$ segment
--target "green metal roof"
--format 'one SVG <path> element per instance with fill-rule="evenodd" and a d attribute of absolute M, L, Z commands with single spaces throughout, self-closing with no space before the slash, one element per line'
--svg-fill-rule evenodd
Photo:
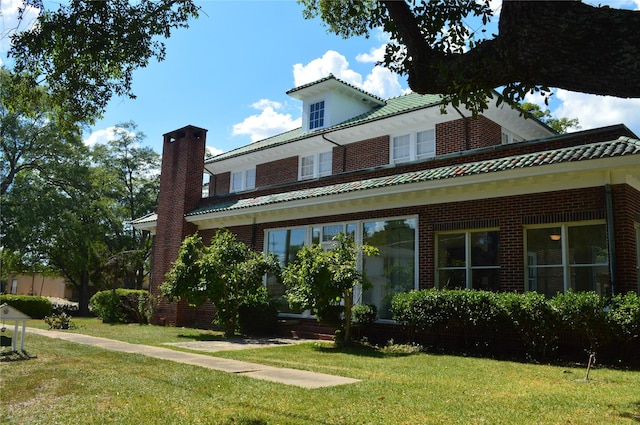
<path fill-rule="evenodd" d="M 404 95 L 386 100 L 386 105 L 374 109 L 336 125 L 321 130 L 308 133 L 304 133 L 300 127 L 241 147 L 206 159 L 204 163 L 213 163 L 231 158 L 274 147 L 321 134 L 356 125 L 362 124 L 428 107 L 438 106 L 441 102 L 443 96 L 437 95 L 422 95 L 415 93 Z"/>
<path fill-rule="evenodd" d="M 615 140 L 552 150 L 543 151 L 481 161 L 447 166 L 389 176 L 374 178 L 307 189 L 303 189 L 230 201 L 225 201 L 202 207 L 187 214 L 187 216 L 194 216 L 216 212 L 220 212 L 314 198 L 325 196 L 385 187 L 430 181 L 434 181 L 474 175 L 546 165 L 615 157 L 630 155 L 640 155 L 640 140 L 624 137 Z"/>

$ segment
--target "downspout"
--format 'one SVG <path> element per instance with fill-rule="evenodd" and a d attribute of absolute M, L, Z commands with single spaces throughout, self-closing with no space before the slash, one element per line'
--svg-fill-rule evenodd
<path fill-rule="evenodd" d="M 611 185 L 607 183 L 605 186 L 606 214 L 607 222 L 608 244 L 609 266 L 611 289 L 611 296 L 615 295 L 615 289 L 617 280 L 616 277 L 616 261 L 615 240 L 614 227 L 613 204 Z"/>
<path fill-rule="evenodd" d="M 342 166 L 342 172 L 346 172 L 346 146 L 336 143 L 336 142 L 329 139 L 325 136 L 325 133 L 322 133 L 321 135 L 323 139 L 331 143 L 336 146 L 341 147 L 342 147 L 343 151 Z"/>

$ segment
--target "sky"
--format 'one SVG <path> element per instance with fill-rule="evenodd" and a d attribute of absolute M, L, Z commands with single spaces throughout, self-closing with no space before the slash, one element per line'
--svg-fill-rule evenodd
<path fill-rule="evenodd" d="M 287 90 L 324 77 L 331 73 L 338 78 L 384 99 L 408 92 L 407 80 L 375 64 L 382 56 L 387 38 L 381 31 L 374 32 L 368 39 L 361 37 L 344 39 L 329 33 L 319 20 L 305 20 L 302 16 L 302 7 L 293 0 L 211 0 L 197 2 L 202 8 L 201 17 L 190 22 L 190 27 L 175 30 L 170 39 L 166 40 L 166 59 L 161 62 L 152 61 L 146 68 L 137 70 L 133 78 L 133 90 L 137 99 L 119 98 L 112 99 L 102 119 L 85 131 L 84 139 L 87 144 L 104 142 L 113 135 L 112 126 L 132 120 L 146 137 L 143 144 L 161 153 L 164 134 L 188 125 L 193 125 L 207 129 L 207 147 L 211 153 L 221 153 L 299 126 L 301 122 L 301 102 L 286 95 Z M 582 130 L 622 123 L 640 136 L 640 99 L 624 99 L 589 95 L 555 89 L 549 107 L 554 117 L 578 118 Z M 10 24 L 16 0 L 2 0 L 2 36 Z M 621 8 L 640 10 L 640 1 L 609 0 L 597 2 Z M 0 45 L 0 61 L 8 64 L 6 36 Z M 57 9 L 58 2 L 45 0 L 45 7 Z M 542 104 L 542 99 L 532 96 L 527 100 Z M 501 1 L 492 1 L 492 6 L 498 9 Z"/>

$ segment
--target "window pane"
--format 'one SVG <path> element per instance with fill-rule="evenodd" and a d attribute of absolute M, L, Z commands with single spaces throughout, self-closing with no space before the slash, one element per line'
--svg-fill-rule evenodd
<path fill-rule="evenodd" d="M 609 269 L 608 265 L 603 265 L 601 266 L 575 266 L 570 268 L 570 273 L 571 277 L 570 288 L 576 291 L 593 291 L 602 296 L 607 296 L 611 295 Z"/>
<path fill-rule="evenodd" d="M 390 307 L 392 296 L 396 293 L 407 292 L 415 288 L 415 232 L 417 219 L 401 219 L 403 220 L 380 221 L 363 223 L 363 243 L 379 248 L 380 255 L 376 256 L 363 258 L 363 269 L 367 278 L 371 282 L 371 287 L 363 291 L 362 303 L 375 305 L 378 309 L 378 317 L 382 319 L 391 319 Z"/>
<path fill-rule="evenodd" d="M 251 169 L 251 170 L 247 170 L 245 174 L 245 189 L 251 189 L 255 188 L 256 169 Z"/>
<path fill-rule="evenodd" d="M 406 160 L 410 160 L 410 137 L 409 134 L 393 138 L 393 146 L 392 153 L 394 161 Z"/>
<path fill-rule="evenodd" d="M 553 228 L 533 229 L 527 229 L 527 252 L 535 256 L 537 265 L 562 265 L 562 254 L 561 227 L 551 227 Z"/>
<path fill-rule="evenodd" d="M 242 172 L 234 172 L 232 175 L 232 182 L 231 191 L 233 192 L 242 190 Z"/>
<path fill-rule="evenodd" d="M 334 238 L 338 233 L 343 232 L 343 225 L 332 225 L 330 226 L 324 226 L 323 228 L 323 232 L 322 241 L 325 242 L 329 242 L 333 240 L 333 236 Z"/>
<path fill-rule="evenodd" d="M 471 233 L 471 266 L 495 266 L 499 265 L 499 231 L 486 231 L 484 232 L 475 232 Z"/>
<path fill-rule="evenodd" d="M 457 234 L 444 234 L 438 235 L 438 267 L 465 267 L 466 263 L 465 258 L 466 258 L 465 251 L 465 235 L 464 233 Z"/>
<path fill-rule="evenodd" d="M 306 177 L 312 177 L 313 175 L 314 163 L 314 158 L 312 154 L 311 156 L 303 157 L 301 159 L 301 177 L 305 178 Z"/>
<path fill-rule="evenodd" d="M 305 228 L 298 228 L 292 229 L 269 231 L 267 238 L 267 252 L 274 253 L 278 259 L 282 268 L 296 259 L 298 251 L 304 246 L 305 238 Z M 277 279 L 275 275 L 269 274 L 267 277 L 267 289 L 270 296 L 276 298 L 281 298 L 286 290 L 285 286 Z M 281 303 L 283 312 L 291 312 L 288 307 L 286 302 Z"/>
<path fill-rule="evenodd" d="M 472 275 L 472 288 L 476 290 L 495 291 L 500 291 L 500 269 L 496 268 L 491 269 L 473 269 L 471 273 Z"/>
<path fill-rule="evenodd" d="M 418 132 L 417 135 L 417 154 L 418 158 L 432 156 L 435 154 L 435 130 L 431 129 L 426 131 Z"/>
<path fill-rule="evenodd" d="M 332 170 L 332 152 L 327 152 L 323 153 L 319 153 L 319 175 L 326 175 L 331 174 Z"/>
<path fill-rule="evenodd" d="M 439 278 L 438 287 L 440 289 L 466 289 L 466 271 L 463 269 L 448 269 L 446 270 L 439 270 L 438 274 Z"/>
<path fill-rule="evenodd" d="M 545 296 L 549 298 L 553 297 L 559 293 L 564 293 L 564 282 L 563 267 L 536 267 L 530 265 L 528 269 L 529 286 L 529 290 L 544 294 Z"/>
<path fill-rule="evenodd" d="M 603 223 L 602 225 L 574 226 L 568 228 L 568 233 L 569 251 L 568 260 L 570 264 L 608 264 L 608 251 L 606 233 L 606 227 Z"/>

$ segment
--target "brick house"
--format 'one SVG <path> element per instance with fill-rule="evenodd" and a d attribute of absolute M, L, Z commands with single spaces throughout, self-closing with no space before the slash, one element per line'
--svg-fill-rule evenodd
<path fill-rule="evenodd" d="M 137 220 L 134 226 L 154 233 L 151 288 L 155 293 L 172 264 L 184 237 L 197 231 L 206 242 L 219 228 L 227 228 L 256 250 L 274 252 L 284 265 L 293 259 L 300 246 L 313 243 L 328 244 L 337 232 L 352 234 L 358 242 L 378 246 L 381 256 L 363 259 L 362 266 L 373 286 L 365 291 L 356 291 L 354 302 L 376 304 L 381 322 L 390 319 L 389 304 L 392 293 L 427 288 L 463 288 L 499 291 L 539 291 L 550 296 L 570 289 L 602 293 L 640 291 L 640 139 L 623 125 L 560 135 L 533 118 L 525 119 L 517 110 L 493 105 L 476 119 L 467 111 L 448 106 L 442 115 L 439 96 L 409 94 L 385 100 L 360 90 L 331 76 L 286 92 L 302 103 L 302 127 L 205 159 L 206 129 L 190 126 L 165 134 L 157 213 Z M 192 308 L 183 303 L 161 304 L 157 321 L 175 325 L 209 325 L 213 307 Z M 268 276 L 265 283 L 273 296 L 280 296 L 284 289 Z M 204 173 L 209 175 L 209 193 L 203 196 L 202 183 Z"/>

